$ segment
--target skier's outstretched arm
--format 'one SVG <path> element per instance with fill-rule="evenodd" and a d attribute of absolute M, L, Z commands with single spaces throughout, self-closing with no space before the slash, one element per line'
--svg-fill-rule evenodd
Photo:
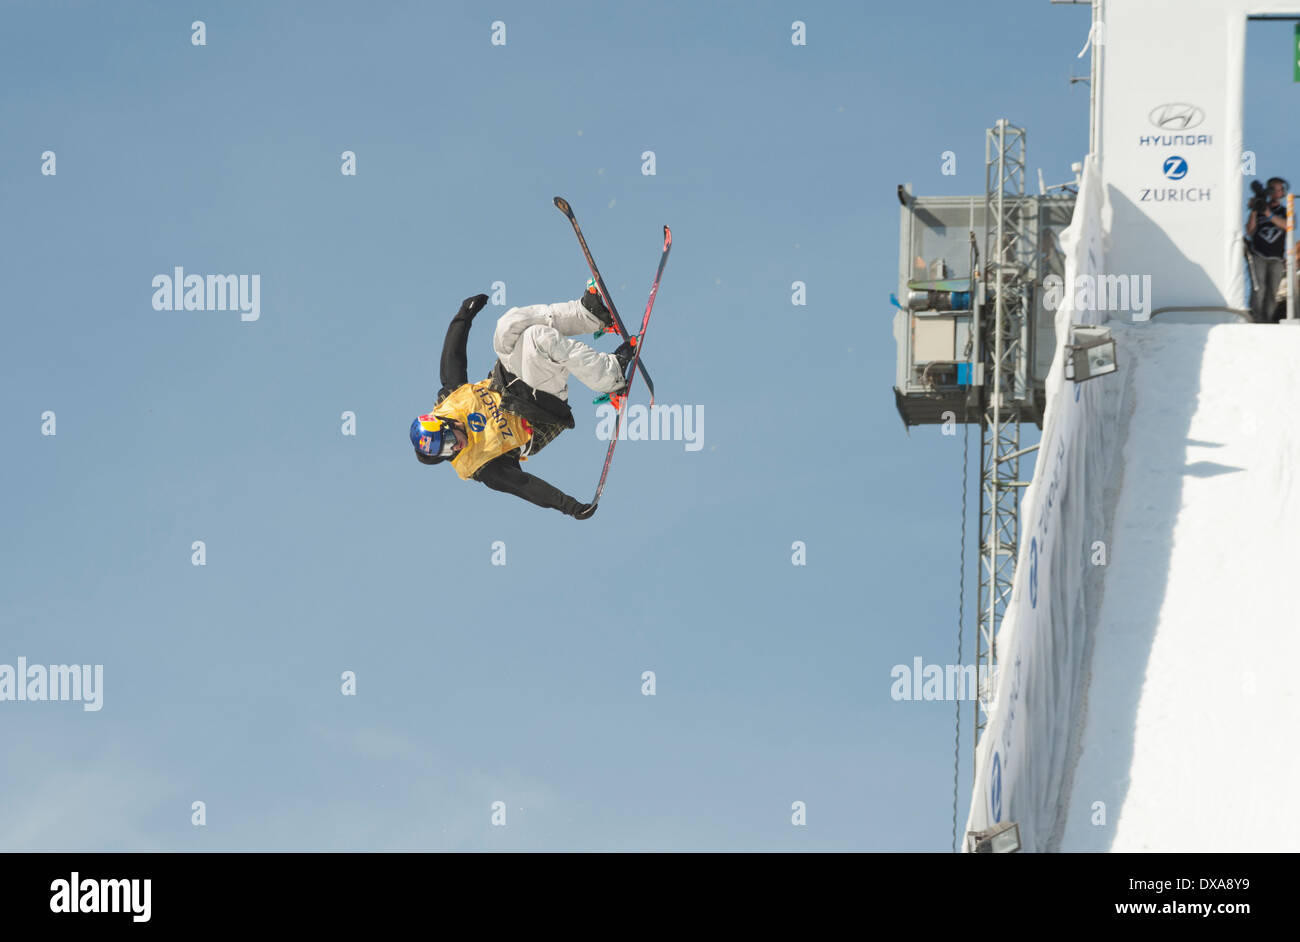
<path fill-rule="evenodd" d="M 474 316 L 487 304 L 488 296 L 483 294 L 466 299 L 448 327 L 445 337 L 440 366 L 440 378 L 442 385 L 438 398 L 440 400 L 453 391 L 468 382 L 467 363 L 467 340 Z"/>
<path fill-rule="evenodd" d="M 589 506 L 564 493 L 545 481 L 522 470 L 517 456 L 512 453 L 498 457 L 486 464 L 473 476 L 491 489 L 512 494 L 541 507 L 556 509 L 568 515 L 584 519 L 590 516 Z"/>

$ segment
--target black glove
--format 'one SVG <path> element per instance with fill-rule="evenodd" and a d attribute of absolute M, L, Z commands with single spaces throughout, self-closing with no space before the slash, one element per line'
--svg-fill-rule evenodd
<path fill-rule="evenodd" d="M 484 294 L 480 294 L 466 299 L 462 302 L 461 312 L 466 313 L 471 317 L 474 316 L 485 307 L 489 299 L 488 295 Z"/>
<path fill-rule="evenodd" d="M 583 520 L 590 518 L 595 513 L 596 505 L 583 503 L 568 495 L 563 495 L 558 509 L 564 514 Z"/>

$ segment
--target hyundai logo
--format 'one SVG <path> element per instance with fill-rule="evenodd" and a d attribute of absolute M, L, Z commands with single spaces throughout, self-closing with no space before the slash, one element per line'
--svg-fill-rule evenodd
<path fill-rule="evenodd" d="M 1149 113 L 1149 120 L 1152 125 L 1160 129 L 1181 130 L 1187 130 L 1198 126 L 1204 121 L 1204 112 L 1198 107 L 1190 104 L 1180 103 L 1170 103 L 1158 106 Z"/>
<path fill-rule="evenodd" d="M 1188 165 L 1184 158 L 1177 156 L 1170 156 L 1165 159 L 1163 165 L 1163 172 L 1166 177 L 1172 180 L 1179 180 L 1186 176 L 1188 169 Z"/>

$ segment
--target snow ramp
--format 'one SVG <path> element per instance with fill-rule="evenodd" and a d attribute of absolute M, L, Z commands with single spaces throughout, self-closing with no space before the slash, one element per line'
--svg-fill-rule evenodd
<path fill-rule="evenodd" d="M 1300 818 L 1293 801 L 1300 770 L 1295 734 L 1300 723 L 1300 493 L 1300 327 L 1240 324 L 1208 326 L 1157 321 L 1146 327 L 1114 328 L 1129 365 L 1123 408 L 1126 432 L 1112 473 L 1114 492 L 1110 540 L 1089 658 L 1084 667 L 1085 700 L 1058 813 L 1062 835 L 1047 848 L 1071 851 L 1300 851 Z"/>

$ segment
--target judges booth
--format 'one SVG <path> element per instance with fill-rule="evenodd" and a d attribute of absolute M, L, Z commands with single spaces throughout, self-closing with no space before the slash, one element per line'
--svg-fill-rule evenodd
<path fill-rule="evenodd" d="M 988 357 L 983 348 L 993 308 L 993 284 L 985 284 L 986 208 L 985 196 L 916 197 L 900 186 L 901 213 L 899 275 L 893 329 L 897 346 L 896 405 L 906 426 L 980 420 L 980 390 Z M 1022 309 L 1033 313 L 1018 326 L 1021 353 L 1017 356 L 1015 389 L 1023 420 L 1041 425 L 1045 403 L 1044 384 L 1055 347 L 1054 312 L 1043 303 L 1042 281 L 1048 274 L 1063 275 L 1064 263 L 1058 235 L 1070 222 L 1075 201 L 1072 193 L 1017 197 L 1014 211 L 1021 219 L 1019 244 L 1006 243 L 1003 256 L 1025 276 L 1018 281 L 1030 294 Z"/>

